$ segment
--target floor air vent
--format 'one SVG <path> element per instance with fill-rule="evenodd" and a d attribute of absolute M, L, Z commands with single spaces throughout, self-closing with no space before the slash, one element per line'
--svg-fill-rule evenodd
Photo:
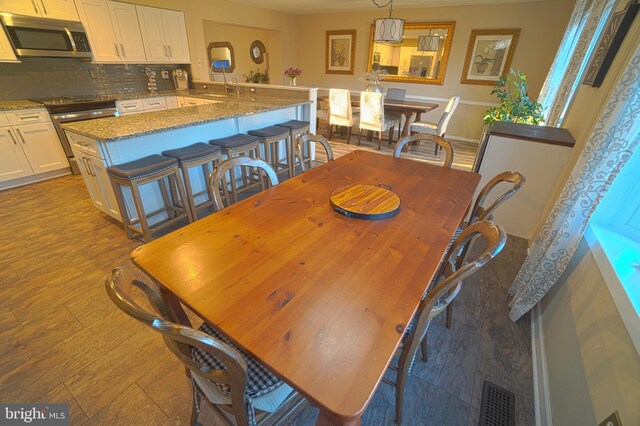
<path fill-rule="evenodd" d="M 515 394 L 488 381 L 484 380 L 483 385 L 482 398 L 480 414 L 479 426 L 515 426 Z"/>

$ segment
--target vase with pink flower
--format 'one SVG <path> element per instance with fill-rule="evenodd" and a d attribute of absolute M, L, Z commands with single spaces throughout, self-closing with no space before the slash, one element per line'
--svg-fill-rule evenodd
<path fill-rule="evenodd" d="M 296 86 L 296 80 L 298 76 L 302 74 L 302 70 L 296 67 L 292 67 L 290 68 L 289 68 L 284 71 L 284 75 L 288 77 L 290 80 L 290 86 Z"/>

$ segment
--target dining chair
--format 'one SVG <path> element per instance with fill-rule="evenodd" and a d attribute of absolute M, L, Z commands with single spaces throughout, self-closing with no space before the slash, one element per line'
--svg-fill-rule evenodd
<path fill-rule="evenodd" d="M 438 123 L 420 121 L 412 123 L 410 127 L 410 134 L 418 133 L 436 135 L 442 137 L 445 135 L 450 120 L 460 101 L 460 97 L 457 96 L 450 99 L 445 110 Z M 434 153 L 437 154 L 439 146 L 436 144 Z"/>
<path fill-rule="evenodd" d="M 306 172 L 307 170 L 311 168 L 311 163 L 310 158 L 308 162 L 309 166 L 308 169 L 305 165 L 306 162 L 303 157 L 302 152 L 302 146 L 305 144 L 309 145 L 311 141 L 319 144 L 323 147 L 326 152 L 327 160 L 328 162 L 334 160 L 334 154 L 332 149 L 328 141 L 324 137 L 320 135 L 310 134 L 305 134 L 300 136 L 296 139 L 295 144 L 294 150 L 296 158 L 299 160 L 302 172 Z"/>
<path fill-rule="evenodd" d="M 496 209 L 515 194 L 522 186 L 526 180 L 524 176 L 517 172 L 506 171 L 497 175 L 488 182 L 482 189 L 473 205 L 468 221 L 461 223 L 457 229 L 452 240 L 452 243 L 463 230 L 470 225 L 480 221 L 487 220 L 493 221 L 493 215 Z M 506 183 L 508 186 L 489 206 L 485 207 L 484 205 L 490 193 L 492 193 L 496 187 L 500 186 L 504 187 Z M 454 304 L 453 300 L 447 307 L 445 326 L 451 329 Z"/>
<path fill-rule="evenodd" d="M 388 135 L 388 141 L 390 145 L 393 138 L 393 132 L 396 125 L 399 125 L 397 117 L 384 113 L 384 101 L 381 93 L 369 92 L 364 91 L 360 95 L 360 115 L 358 141 L 357 145 L 360 145 L 361 135 L 363 130 L 372 131 L 377 132 L 378 138 L 378 150 L 381 150 L 382 132 L 389 130 Z"/>
<path fill-rule="evenodd" d="M 105 285 L 108 295 L 116 306 L 132 318 L 162 335 L 168 348 L 184 365 L 192 385 L 193 397 L 191 424 L 196 425 L 203 398 L 217 415 L 228 424 L 247 425 L 259 425 L 278 417 L 276 424 L 298 407 L 305 399 L 256 360 L 237 347 L 208 324 L 202 324 L 197 330 L 188 326 L 178 324 L 177 314 L 163 298 L 157 286 L 145 282 L 141 272 L 131 268 L 115 268 L 106 280 Z M 147 297 L 154 312 L 144 308 L 137 301 L 132 290 L 144 293 Z M 293 408 L 283 409 L 293 402 Z M 235 424 L 230 421 L 229 416 L 233 417 Z"/>
<path fill-rule="evenodd" d="M 503 229 L 489 221 L 480 221 L 464 229 L 455 241 L 446 255 L 441 269 L 435 280 L 436 284 L 427 294 L 420 303 L 411 323 L 407 326 L 399 352 L 398 368 L 392 366 L 388 368 L 396 372 L 396 382 L 391 381 L 386 378 L 382 379 L 383 383 L 393 386 L 395 390 L 396 423 L 401 425 L 403 404 L 406 382 L 413 366 L 418 348 L 422 349 L 423 360 L 426 360 L 426 342 L 428 330 L 432 320 L 442 313 L 455 298 L 461 289 L 462 281 L 475 273 L 502 250 L 506 242 L 506 234 Z M 470 261 L 466 255 L 466 249 L 471 241 L 481 239 L 484 249 Z"/>
<path fill-rule="evenodd" d="M 271 186 L 275 186 L 279 183 L 278 178 L 273 168 L 268 164 L 262 160 L 248 157 L 233 157 L 219 163 L 214 170 L 209 176 L 209 185 L 214 198 L 214 207 L 215 211 L 222 210 L 225 206 L 225 202 L 223 202 L 223 196 L 227 206 L 232 205 L 235 200 L 229 196 L 229 192 L 227 187 L 225 175 L 236 167 L 249 168 L 249 174 L 253 174 L 252 169 L 258 173 L 261 188 L 264 188 L 262 175 L 259 171 L 263 171 L 267 176 Z M 236 184 L 232 180 L 231 185 Z"/>
<path fill-rule="evenodd" d="M 392 101 L 404 101 L 406 98 L 406 90 L 398 88 L 390 88 L 386 90 L 385 100 Z M 398 134 L 397 138 L 400 139 L 402 128 L 402 121 L 404 114 L 400 112 L 390 112 L 389 114 L 397 118 L 398 120 Z"/>
<path fill-rule="evenodd" d="M 347 143 L 349 143 L 353 126 L 355 126 L 359 121 L 359 113 L 352 110 L 350 92 L 349 90 L 337 89 L 330 89 L 329 94 L 329 141 L 333 135 L 333 126 L 347 127 Z"/>
<path fill-rule="evenodd" d="M 445 150 L 445 158 L 443 166 L 447 168 L 451 168 L 453 160 L 454 152 L 451 143 L 439 136 L 426 134 L 413 134 L 415 135 L 406 136 L 397 142 L 394 152 L 394 157 L 399 158 L 405 145 L 410 143 L 422 141 L 424 140 L 433 142 Z"/>

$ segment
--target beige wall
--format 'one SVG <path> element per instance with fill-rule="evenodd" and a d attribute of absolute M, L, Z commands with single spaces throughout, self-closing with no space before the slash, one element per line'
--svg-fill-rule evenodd
<path fill-rule="evenodd" d="M 131 3 L 184 11 L 187 28 L 192 64 L 192 72 L 196 80 L 208 80 L 207 56 L 206 47 L 207 43 L 204 32 L 204 21 L 208 21 L 266 30 L 279 31 L 281 36 L 280 42 L 272 49 L 272 62 L 280 63 L 282 67 L 288 67 L 297 62 L 297 20 L 296 16 L 230 2 L 225 0 L 126 0 Z M 281 81 L 272 80 L 274 84 L 284 83 L 284 76 Z"/>
<path fill-rule="evenodd" d="M 637 425 L 640 418 L 640 359 L 592 255 L 583 240 L 566 273 L 541 302 L 548 380 L 554 426 L 575 425 L 597 425 L 615 410 L 619 412 L 623 425 Z"/>
<path fill-rule="evenodd" d="M 270 53 L 273 50 L 280 52 L 281 36 L 279 31 L 274 31 L 233 25 L 229 25 L 208 21 L 203 21 L 205 44 L 207 47 L 210 42 L 229 42 L 233 47 L 234 52 L 235 68 L 232 73 L 228 73 L 227 77 L 229 80 L 235 76 L 239 82 L 244 82 L 244 76 L 251 70 L 255 71 L 259 68 L 261 71 L 265 71 L 266 61 L 261 64 L 254 63 L 250 56 L 249 48 L 254 40 L 261 40 L 265 45 L 266 50 L 270 56 L 269 61 L 271 70 L 280 70 L 282 67 L 282 54 L 275 55 Z M 216 80 L 220 80 L 221 76 L 216 76 Z M 274 49 L 276 45 L 279 49 Z"/>
<path fill-rule="evenodd" d="M 463 101 L 453 118 L 449 127 L 449 134 L 474 139 L 479 139 L 484 113 L 495 100 L 490 94 L 492 86 L 459 84 L 470 35 L 472 29 L 509 28 L 521 28 L 521 33 L 512 63 L 513 69 L 519 69 L 527 74 L 530 87 L 530 95 L 536 98 L 544 81 L 567 24 L 574 2 L 573 0 L 548 1 L 514 4 L 501 4 L 478 6 L 436 7 L 394 10 L 393 16 L 412 22 L 456 21 L 456 27 L 445 78 L 444 85 L 431 85 L 383 82 L 384 87 L 401 87 L 407 89 L 409 94 L 446 99 L 456 95 L 461 96 Z M 367 70 L 370 28 L 374 18 L 383 16 L 385 11 L 372 9 L 368 11 L 305 15 L 299 17 L 298 24 L 299 65 L 304 73 L 299 80 L 299 84 L 329 88 L 334 87 L 362 90 L 365 84 L 357 78 Z M 355 76 L 325 74 L 325 44 L 326 30 L 357 29 Z M 426 115 L 425 119 L 438 121 L 446 102 L 440 102 L 442 107 Z M 480 101 L 481 105 L 469 104 Z"/>

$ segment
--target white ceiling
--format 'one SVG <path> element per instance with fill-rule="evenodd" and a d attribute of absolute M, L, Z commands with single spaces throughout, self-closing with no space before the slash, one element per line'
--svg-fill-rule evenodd
<path fill-rule="evenodd" d="M 378 10 L 371 0 L 229 0 L 233 2 L 281 12 L 300 15 L 306 14 L 361 10 Z M 552 0 L 394 0 L 393 7 L 396 9 L 416 7 L 457 6 L 489 4 L 537 2 Z M 388 0 L 377 0 L 378 4 L 385 4 Z"/>

